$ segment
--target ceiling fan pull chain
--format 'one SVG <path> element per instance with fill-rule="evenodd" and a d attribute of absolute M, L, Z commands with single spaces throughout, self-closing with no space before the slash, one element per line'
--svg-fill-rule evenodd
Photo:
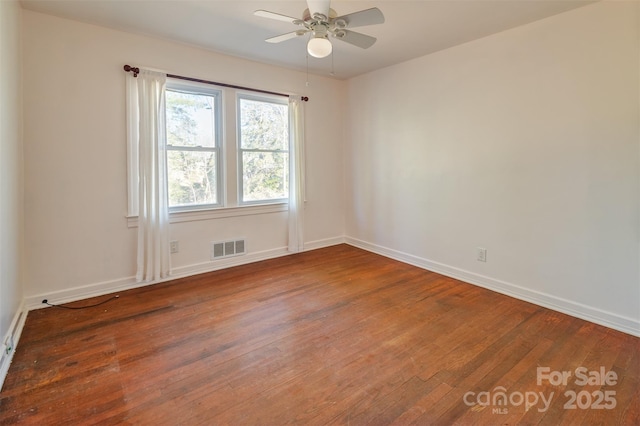
<path fill-rule="evenodd" d="M 308 87 L 309 87 L 309 54 L 307 51 L 306 56 L 306 81 L 305 86 Z"/>

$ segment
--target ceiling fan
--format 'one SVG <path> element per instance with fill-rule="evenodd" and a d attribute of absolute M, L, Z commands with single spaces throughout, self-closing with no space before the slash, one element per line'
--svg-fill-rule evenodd
<path fill-rule="evenodd" d="M 255 10 L 254 15 L 262 17 L 291 23 L 300 27 L 298 30 L 266 39 L 270 43 L 277 43 L 310 33 L 312 36 L 307 45 L 307 50 L 310 55 L 322 59 L 332 53 L 332 45 L 329 36 L 364 49 L 371 47 L 376 41 L 375 37 L 352 31 L 351 28 L 384 23 L 384 16 L 378 8 L 372 8 L 340 16 L 330 6 L 331 0 L 307 0 L 308 8 L 304 10 L 301 19 L 296 18 L 264 10 Z"/>

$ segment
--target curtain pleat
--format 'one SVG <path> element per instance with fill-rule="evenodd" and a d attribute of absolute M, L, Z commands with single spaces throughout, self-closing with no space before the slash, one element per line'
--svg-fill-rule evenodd
<path fill-rule="evenodd" d="M 139 175 L 138 196 L 138 237 L 136 278 L 139 283 L 153 281 L 169 277 L 170 271 L 168 196 L 166 175 L 167 171 L 165 150 L 166 142 L 165 107 L 166 74 L 142 70 L 137 78 L 138 120 L 138 171 Z"/>
<path fill-rule="evenodd" d="M 289 186 L 288 249 L 289 252 L 298 252 L 303 251 L 304 247 L 303 229 L 305 193 L 304 156 L 304 107 L 301 100 L 292 96 L 289 100 L 290 130 L 290 163 Z"/>

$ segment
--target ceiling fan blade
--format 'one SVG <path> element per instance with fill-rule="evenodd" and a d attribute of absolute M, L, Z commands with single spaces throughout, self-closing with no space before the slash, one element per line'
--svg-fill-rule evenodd
<path fill-rule="evenodd" d="M 256 10 L 253 15 L 257 16 L 271 19 L 292 23 L 298 19 L 299 18 L 295 18 L 280 14 L 264 10 Z"/>
<path fill-rule="evenodd" d="M 308 9 L 312 18 L 315 13 L 320 13 L 329 19 L 329 12 L 331 0 L 307 0 Z"/>
<path fill-rule="evenodd" d="M 371 25 L 381 24 L 385 22 L 385 18 L 381 11 L 377 7 L 368 9 L 341 16 L 337 17 L 332 21 L 344 20 L 346 23 L 348 28 L 352 28 Z"/>
<path fill-rule="evenodd" d="M 298 30 L 298 31 L 291 32 L 276 36 L 269 38 L 268 38 L 264 41 L 271 43 L 278 43 L 294 38 L 303 34 L 307 32 L 307 31 Z"/>
<path fill-rule="evenodd" d="M 375 43 L 377 39 L 371 36 L 356 32 L 347 30 L 342 30 L 335 34 L 335 38 L 361 48 L 366 49 L 370 47 Z"/>

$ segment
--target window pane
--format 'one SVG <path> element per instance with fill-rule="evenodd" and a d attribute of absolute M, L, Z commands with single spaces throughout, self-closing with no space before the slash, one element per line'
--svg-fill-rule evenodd
<path fill-rule="evenodd" d="M 288 198 L 288 174 L 289 170 L 288 157 L 288 153 L 270 152 L 242 152 L 243 170 L 243 202 L 271 200 Z"/>
<path fill-rule="evenodd" d="M 173 146 L 192 146 L 215 147 L 215 136 L 216 132 L 215 125 L 215 97 L 208 95 L 183 93 L 167 90 L 166 95 L 167 143 Z"/>
<path fill-rule="evenodd" d="M 241 98 L 240 103 L 241 127 L 241 148 L 246 149 L 279 150 L 288 151 L 289 136 L 288 131 L 288 106 L 280 104 Z"/>
<path fill-rule="evenodd" d="M 184 151 L 169 150 L 167 154 L 168 176 L 169 207 L 186 206 L 200 204 L 217 204 L 216 152 Z"/>

